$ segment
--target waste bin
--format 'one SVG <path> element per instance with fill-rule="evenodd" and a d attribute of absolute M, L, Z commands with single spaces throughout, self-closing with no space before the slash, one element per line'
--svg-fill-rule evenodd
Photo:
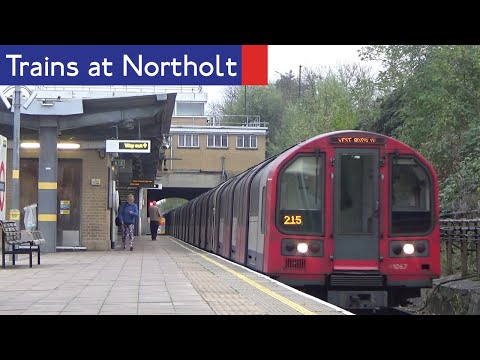
<path fill-rule="evenodd" d="M 162 216 L 159 221 L 159 227 L 157 233 L 157 234 L 162 235 L 166 234 L 165 233 L 165 224 L 166 226 L 165 218 Z"/>
<path fill-rule="evenodd" d="M 29 232 L 31 232 L 35 230 L 37 225 L 37 216 L 36 212 L 37 204 L 32 204 L 23 208 L 24 212 L 24 221 L 25 229 Z"/>

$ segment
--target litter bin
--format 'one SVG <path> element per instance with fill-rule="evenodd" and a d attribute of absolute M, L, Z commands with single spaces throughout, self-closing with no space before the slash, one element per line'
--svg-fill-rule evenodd
<path fill-rule="evenodd" d="M 23 208 L 24 212 L 24 222 L 25 228 L 27 232 L 31 232 L 35 230 L 36 229 L 37 221 L 37 216 L 36 212 L 37 204 L 32 204 Z"/>
<path fill-rule="evenodd" d="M 161 235 L 165 235 L 165 224 L 166 226 L 165 218 L 162 216 L 159 221 L 159 227 L 157 233 L 157 234 Z"/>

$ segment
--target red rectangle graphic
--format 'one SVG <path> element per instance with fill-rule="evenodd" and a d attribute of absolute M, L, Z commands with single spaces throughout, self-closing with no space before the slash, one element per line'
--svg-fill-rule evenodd
<path fill-rule="evenodd" d="M 268 45 L 242 45 L 242 85 L 268 85 Z"/>

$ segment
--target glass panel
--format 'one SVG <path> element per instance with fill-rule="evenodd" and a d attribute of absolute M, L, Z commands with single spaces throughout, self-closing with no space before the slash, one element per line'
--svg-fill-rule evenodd
<path fill-rule="evenodd" d="M 323 156 L 316 157 L 312 156 L 303 156 L 297 158 L 285 168 L 281 175 L 279 183 L 279 212 L 278 225 L 281 230 L 287 233 L 313 233 L 317 234 L 323 232 L 323 180 L 322 176 L 323 172 Z"/>
<path fill-rule="evenodd" d="M 371 234 L 373 230 L 372 224 L 374 212 L 374 192 L 375 179 L 373 178 L 374 168 L 374 159 L 373 155 L 366 155 L 342 154 L 340 161 L 341 165 L 340 186 L 339 223 L 338 221 L 339 233 L 344 234 Z"/>
<path fill-rule="evenodd" d="M 243 148 L 244 146 L 244 137 L 242 136 L 237 136 L 237 148 Z"/>
<path fill-rule="evenodd" d="M 393 160 L 391 182 L 392 180 L 391 213 L 392 224 L 391 229 L 392 233 L 399 234 L 411 234 L 427 232 L 430 228 L 432 223 L 431 196 L 432 189 L 431 185 L 430 176 L 426 169 L 422 166 L 413 158 L 398 158 Z"/>
<path fill-rule="evenodd" d="M 179 116 L 204 116 L 204 104 L 202 103 L 187 103 L 177 102 L 176 111 L 176 115 Z"/>

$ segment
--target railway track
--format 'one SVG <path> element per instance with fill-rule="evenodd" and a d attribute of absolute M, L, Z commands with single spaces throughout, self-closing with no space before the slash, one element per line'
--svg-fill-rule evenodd
<path fill-rule="evenodd" d="M 403 307 L 397 307 L 393 308 L 383 308 L 375 310 L 367 310 L 363 309 L 353 310 L 347 309 L 351 312 L 357 315 L 417 315 L 413 308 Z M 297 289 L 310 295 L 318 298 L 322 300 L 327 301 L 324 293 L 315 287 L 297 287 Z"/>
<path fill-rule="evenodd" d="M 383 309 L 373 310 L 348 310 L 351 312 L 355 314 L 356 315 L 386 315 L 390 316 L 397 315 L 416 315 L 415 313 L 404 309 L 394 308 L 381 308 Z"/>

